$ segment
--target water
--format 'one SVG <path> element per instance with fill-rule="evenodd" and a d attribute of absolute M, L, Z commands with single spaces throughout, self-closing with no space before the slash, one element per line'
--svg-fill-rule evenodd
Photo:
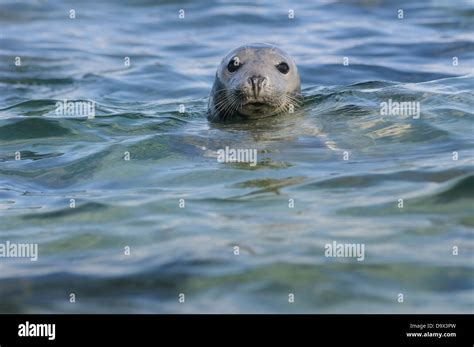
<path fill-rule="evenodd" d="M 42 313 L 285 312 L 325 313 L 372 312 L 474 312 L 473 208 L 474 188 L 473 161 L 474 7 L 471 1 L 412 1 L 288 2 L 260 1 L 256 3 L 219 1 L 211 2 L 134 1 L 1 1 L 0 17 L 0 242 L 39 243 L 39 260 L 0 258 L 0 312 Z M 305 106 L 293 115 L 240 124 L 210 124 L 206 119 L 207 98 L 219 60 L 231 49 L 246 42 L 277 42 L 296 59 L 302 78 Z M 96 108 L 95 119 L 56 116 L 56 102 L 63 100 L 94 100 Z M 216 151 L 225 147 L 258 149 L 258 166 L 240 163 L 217 163 Z M 325 257 L 325 244 L 334 242 L 365 244 L 365 260 Z M 381 115 L 381 103 L 390 100 L 420 102 L 421 118 Z M 404 19 L 397 19 L 397 9 L 404 9 Z M 288 294 L 295 294 L 295 303 L 288 303 Z M 185 303 L 179 303 L 178 294 L 185 293 Z M 179 19 L 179 9 L 185 9 L 185 19 Z M 288 19 L 289 8 L 294 10 L 295 19 Z M 76 303 L 70 303 L 70 293 L 76 294 Z M 76 19 L 69 19 L 70 10 L 74 8 Z M 404 303 L 397 302 L 399 293 L 404 294 Z M 15 57 L 21 57 L 21 66 L 15 66 Z M 234 246 L 240 246 L 240 255 L 234 255 Z M 124 58 L 129 56 L 131 65 L 125 67 Z M 21 152 L 21 160 L 15 160 L 15 152 Z M 177 112 L 182 103 L 187 112 Z M 131 160 L 123 160 L 129 151 Z"/>

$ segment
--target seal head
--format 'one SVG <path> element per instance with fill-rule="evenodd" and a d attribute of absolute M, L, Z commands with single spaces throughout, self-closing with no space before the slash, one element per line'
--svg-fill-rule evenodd
<path fill-rule="evenodd" d="M 255 43 L 235 48 L 222 61 L 217 71 L 213 87 L 209 98 L 208 111 L 208 120 L 213 121 L 225 121 L 237 118 L 251 119 L 267 117 L 286 112 L 291 114 L 301 103 L 301 94 L 300 77 L 295 62 L 287 53 L 274 45 L 262 43 Z"/>

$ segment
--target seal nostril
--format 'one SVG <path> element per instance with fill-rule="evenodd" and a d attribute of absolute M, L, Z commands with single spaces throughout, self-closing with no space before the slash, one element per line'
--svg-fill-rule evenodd
<path fill-rule="evenodd" d="M 259 75 L 255 76 L 252 76 L 248 78 L 248 81 L 252 88 L 253 93 L 255 98 L 257 98 L 260 93 L 261 89 L 266 85 L 267 81 L 268 80 L 264 77 Z"/>
<path fill-rule="evenodd" d="M 256 84 L 255 77 L 249 77 L 247 80 L 249 84 L 252 88 L 253 89 L 255 88 Z"/>

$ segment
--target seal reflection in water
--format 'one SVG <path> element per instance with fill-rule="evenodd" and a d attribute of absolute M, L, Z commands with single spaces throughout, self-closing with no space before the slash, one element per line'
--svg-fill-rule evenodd
<path fill-rule="evenodd" d="M 234 49 L 224 58 L 218 68 L 209 99 L 208 110 L 208 120 L 213 121 L 225 121 L 239 118 L 248 119 L 262 118 L 276 115 L 282 113 L 290 113 L 300 105 L 301 101 L 300 77 L 294 60 L 284 51 L 273 45 L 262 43 L 254 43 Z"/>

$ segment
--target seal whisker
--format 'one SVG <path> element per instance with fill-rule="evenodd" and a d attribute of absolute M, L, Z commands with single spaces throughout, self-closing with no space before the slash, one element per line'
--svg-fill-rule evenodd
<path fill-rule="evenodd" d="M 230 119 L 230 115 L 232 115 L 236 112 L 239 107 L 240 103 L 241 103 L 239 98 L 234 96 L 234 98 L 230 107 L 229 117 Z"/>
<path fill-rule="evenodd" d="M 231 94 L 227 94 L 225 98 L 221 101 L 221 103 L 218 108 L 219 110 L 222 114 L 223 121 L 226 121 L 228 117 L 232 114 L 232 107 L 236 100 L 236 99 L 235 95 Z"/>
<path fill-rule="evenodd" d="M 214 104 L 214 107 L 217 109 L 215 110 L 221 111 L 225 110 L 232 99 L 233 97 L 233 95 L 232 95 L 227 94 L 222 97 L 221 98 L 218 102 Z"/>

